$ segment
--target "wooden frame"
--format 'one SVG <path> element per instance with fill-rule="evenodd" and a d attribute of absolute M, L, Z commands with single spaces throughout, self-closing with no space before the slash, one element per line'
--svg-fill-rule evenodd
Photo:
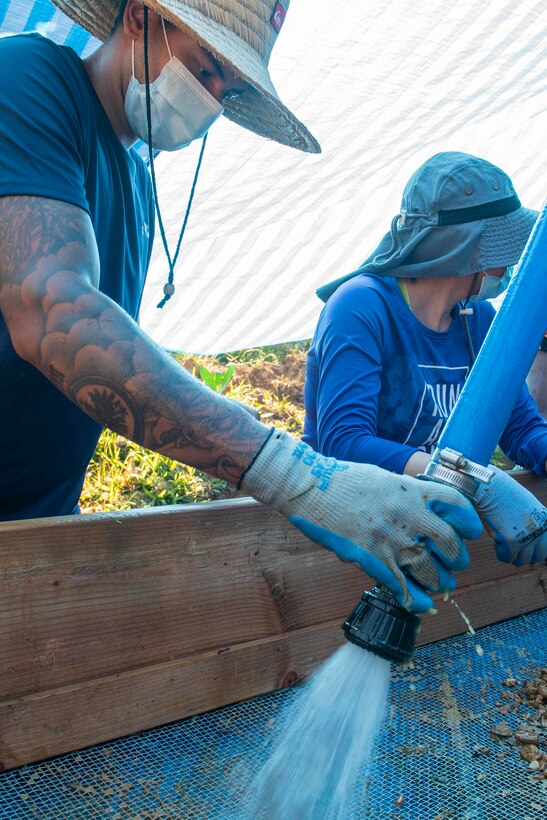
<path fill-rule="evenodd" d="M 345 640 L 339 625 L 371 581 L 353 566 L 343 564 L 324 549 L 308 541 L 282 517 L 248 498 L 231 501 L 0 524 L 0 767 L 6 769 L 158 725 L 289 685 L 310 673 Z M 543 607 L 547 601 L 547 567 L 517 569 L 497 561 L 488 536 L 471 544 L 472 566 L 459 575 L 456 599 L 476 628 Z M 424 617 L 419 643 L 428 643 L 466 630 L 454 606 L 440 601 L 438 615 Z M 530 474 L 515 473 L 544 503 L 547 483 Z"/>

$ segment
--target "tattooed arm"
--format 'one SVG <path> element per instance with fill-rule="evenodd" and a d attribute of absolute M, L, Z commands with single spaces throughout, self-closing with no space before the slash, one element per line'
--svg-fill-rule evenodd
<path fill-rule="evenodd" d="M 241 408 L 202 385 L 148 337 L 120 307 L 97 289 L 99 278 L 99 259 L 90 217 L 79 207 L 45 197 L 0 197 L 0 308 L 9 330 L 13 346 L 18 355 L 42 372 L 56 387 L 96 421 L 146 447 L 234 483 L 267 436 L 267 429 Z"/>

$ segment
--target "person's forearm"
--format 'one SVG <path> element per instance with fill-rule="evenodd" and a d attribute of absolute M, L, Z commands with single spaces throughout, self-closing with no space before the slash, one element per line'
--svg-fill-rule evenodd
<path fill-rule="evenodd" d="M 317 435 L 318 451 L 326 455 L 342 460 L 375 465 L 390 472 L 403 474 L 405 466 L 411 456 L 415 453 L 415 449 L 406 445 L 374 435 L 364 423 L 362 429 L 356 429 L 345 422 L 342 408 L 334 424 L 326 424 L 320 418 L 317 427 Z"/>
<path fill-rule="evenodd" d="M 516 464 L 541 476 L 545 476 L 547 444 L 547 424 L 538 411 L 537 407 L 530 394 L 526 385 L 522 385 L 506 426 L 500 438 L 499 445 L 504 454 Z"/>
<path fill-rule="evenodd" d="M 420 451 L 417 451 L 410 456 L 404 467 L 404 474 L 414 477 L 424 472 L 431 459 L 431 455 Z"/>
<path fill-rule="evenodd" d="M 194 378 L 168 354 L 152 342 L 124 312 L 101 293 L 93 290 L 78 298 L 86 304 L 74 312 L 76 300 L 56 306 L 54 321 L 48 321 L 37 349 L 40 354 L 33 363 L 69 398 L 100 423 L 142 445 L 184 463 L 197 467 L 232 483 L 237 483 L 242 472 L 266 436 L 268 430 L 240 407 L 215 393 Z"/>
<path fill-rule="evenodd" d="M 34 205 L 29 218 L 19 208 L 18 234 L 1 233 L 0 244 L 5 252 L 16 238 L 27 261 L 25 268 L 12 272 L 5 264 L 0 303 L 16 352 L 53 382 L 57 388 L 98 422 L 146 447 L 235 483 L 267 435 L 267 429 L 235 403 L 221 397 L 195 379 L 167 353 L 149 339 L 120 307 L 95 288 L 97 263 L 87 233 L 87 215 L 78 209 L 46 201 Z M 48 240 L 39 244 L 40 231 L 45 234 L 39 219 L 49 228 Z M 89 264 L 82 265 L 82 246 L 87 247 Z M 7 209 L 10 203 L 3 199 L 2 208 Z"/>

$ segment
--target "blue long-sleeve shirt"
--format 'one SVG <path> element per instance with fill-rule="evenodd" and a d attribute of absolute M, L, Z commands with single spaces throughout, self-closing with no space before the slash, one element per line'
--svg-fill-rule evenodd
<path fill-rule="evenodd" d="M 306 413 L 303 439 L 320 452 L 345 460 L 374 464 L 401 474 L 410 456 L 417 451 L 432 453 L 472 366 L 464 325 L 456 307 L 449 330 L 441 332 L 426 327 L 413 314 L 405 302 L 395 278 L 363 274 L 346 282 L 329 299 L 320 317 L 308 356 L 304 396 Z M 524 384 L 500 441 L 500 446 L 510 459 L 543 476 L 547 450 L 547 425 Z M 481 301 L 473 304 L 473 313 L 468 319 L 474 350 L 478 352 L 495 313 L 490 302 Z"/>

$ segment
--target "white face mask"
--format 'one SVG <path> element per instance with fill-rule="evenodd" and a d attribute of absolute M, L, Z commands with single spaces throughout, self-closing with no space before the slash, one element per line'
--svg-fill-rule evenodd
<path fill-rule="evenodd" d="M 494 299 L 506 290 L 512 277 L 513 268 L 509 267 L 501 277 L 489 274 L 483 275 L 478 293 L 469 297 L 468 303 L 489 299 Z"/>
<path fill-rule="evenodd" d="M 221 104 L 207 91 L 182 62 L 172 56 L 162 19 L 164 34 L 170 58 L 155 81 L 150 84 L 150 103 L 152 147 L 157 150 L 174 151 L 203 136 L 224 110 Z M 148 131 L 146 101 L 146 84 L 139 83 L 135 76 L 134 61 L 134 40 L 132 46 L 132 76 L 126 92 L 124 106 L 127 119 L 133 133 L 144 142 L 148 143 Z"/>

